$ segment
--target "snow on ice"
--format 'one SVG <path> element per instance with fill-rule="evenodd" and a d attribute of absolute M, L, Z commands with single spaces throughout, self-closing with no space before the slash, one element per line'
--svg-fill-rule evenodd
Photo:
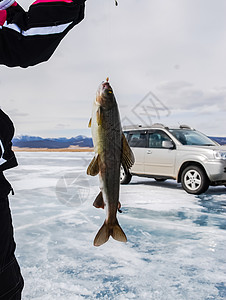
<path fill-rule="evenodd" d="M 104 210 L 94 208 L 92 204 L 99 191 L 98 177 L 86 176 L 86 169 L 92 157 L 92 153 L 25 153 L 18 153 L 19 167 L 6 172 L 6 176 L 14 187 L 15 195 L 10 197 L 17 247 L 17 255 L 25 281 L 23 299 L 52 300 L 105 299 L 125 300 L 130 299 L 185 300 L 195 300 L 226 299 L 226 258 L 225 254 L 226 238 L 226 202 L 225 187 L 212 187 L 205 194 L 198 196 L 189 195 L 174 181 L 169 180 L 163 183 L 158 183 L 151 179 L 134 177 L 129 185 L 121 186 L 120 197 L 123 213 L 119 215 L 119 221 L 128 238 L 128 244 L 120 243 L 111 239 L 101 247 L 93 247 L 93 240 L 105 217 Z"/>

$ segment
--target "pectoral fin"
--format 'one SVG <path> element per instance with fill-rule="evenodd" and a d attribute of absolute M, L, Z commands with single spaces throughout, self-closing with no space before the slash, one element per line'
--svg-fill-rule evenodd
<path fill-rule="evenodd" d="M 96 176 L 99 172 L 99 165 L 98 163 L 99 155 L 98 155 L 94 157 L 91 162 L 87 169 L 87 174 L 92 176 Z"/>
<path fill-rule="evenodd" d="M 96 113 L 97 124 L 100 126 L 101 124 L 102 126 L 102 119 L 103 115 L 102 112 L 101 107 L 99 107 Z"/>
<path fill-rule="evenodd" d="M 88 126 L 88 128 L 90 128 L 92 123 L 92 118 L 90 118 Z"/>
<path fill-rule="evenodd" d="M 124 134 L 122 134 L 122 163 L 123 167 L 127 170 L 131 168 L 135 161 L 134 155 L 126 139 Z"/>

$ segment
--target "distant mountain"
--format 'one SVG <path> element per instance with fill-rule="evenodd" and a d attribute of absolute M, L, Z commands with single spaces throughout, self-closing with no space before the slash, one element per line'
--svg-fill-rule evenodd
<path fill-rule="evenodd" d="M 43 138 L 36 136 L 32 136 L 22 135 L 24 136 L 19 136 L 14 138 L 13 141 L 13 146 L 15 146 L 21 148 L 43 148 L 54 149 L 69 148 L 70 146 L 89 147 L 93 147 L 93 143 L 92 138 L 80 135 L 75 137 L 69 138 Z M 221 145 L 226 145 L 226 137 L 209 137 L 213 140 L 217 142 Z"/>
<path fill-rule="evenodd" d="M 210 137 L 211 139 L 215 141 L 221 145 L 226 145 L 226 137 Z"/>
<path fill-rule="evenodd" d="M 52 149 L 69 148 L 70 146 L 89 147 L 93 147 L 93 145 L 92 138 L 80 135 L 76 137 L 68 138 L 43 138 L 35 136 L 28 136 L 24 135 L 24 136 L 15 137 L 12 142 L 13 142 L 13 146 L 19 147 L 22 148 L 47 148 Z"/>

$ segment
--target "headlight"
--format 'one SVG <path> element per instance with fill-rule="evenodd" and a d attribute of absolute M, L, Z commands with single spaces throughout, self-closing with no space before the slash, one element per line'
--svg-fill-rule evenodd
<path fill-rule="evenodd" d="M 226 160 L 226 152 L 224 151 L 214 151 L 214 158 L 217 159 L 222 160 Z"/>

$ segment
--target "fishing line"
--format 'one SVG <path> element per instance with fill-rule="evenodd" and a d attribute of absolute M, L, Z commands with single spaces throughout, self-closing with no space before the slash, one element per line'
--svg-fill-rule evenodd
<path fill-rule="evenodd" d="M 107 27 L 106 36 L 106 48 L 105 52 L 106 62 L 105 68 L 106 74 L 104 74 L 105 78 L 111 77 L 112 67 L 112 62 L 113 56 L 115 52 L 116 42 L 114 42 L 114 30 L 115 26 L 113 26 L 113 9 L 115 9 L 118 4 L 117 0 L 114 0 L 113 4 L 112 1 L 113 0 L 109 0 L 108 3 L 106 1 L 106 10 L 105 8 L 107 18 L 106 23 L 106 29 Z"/>

